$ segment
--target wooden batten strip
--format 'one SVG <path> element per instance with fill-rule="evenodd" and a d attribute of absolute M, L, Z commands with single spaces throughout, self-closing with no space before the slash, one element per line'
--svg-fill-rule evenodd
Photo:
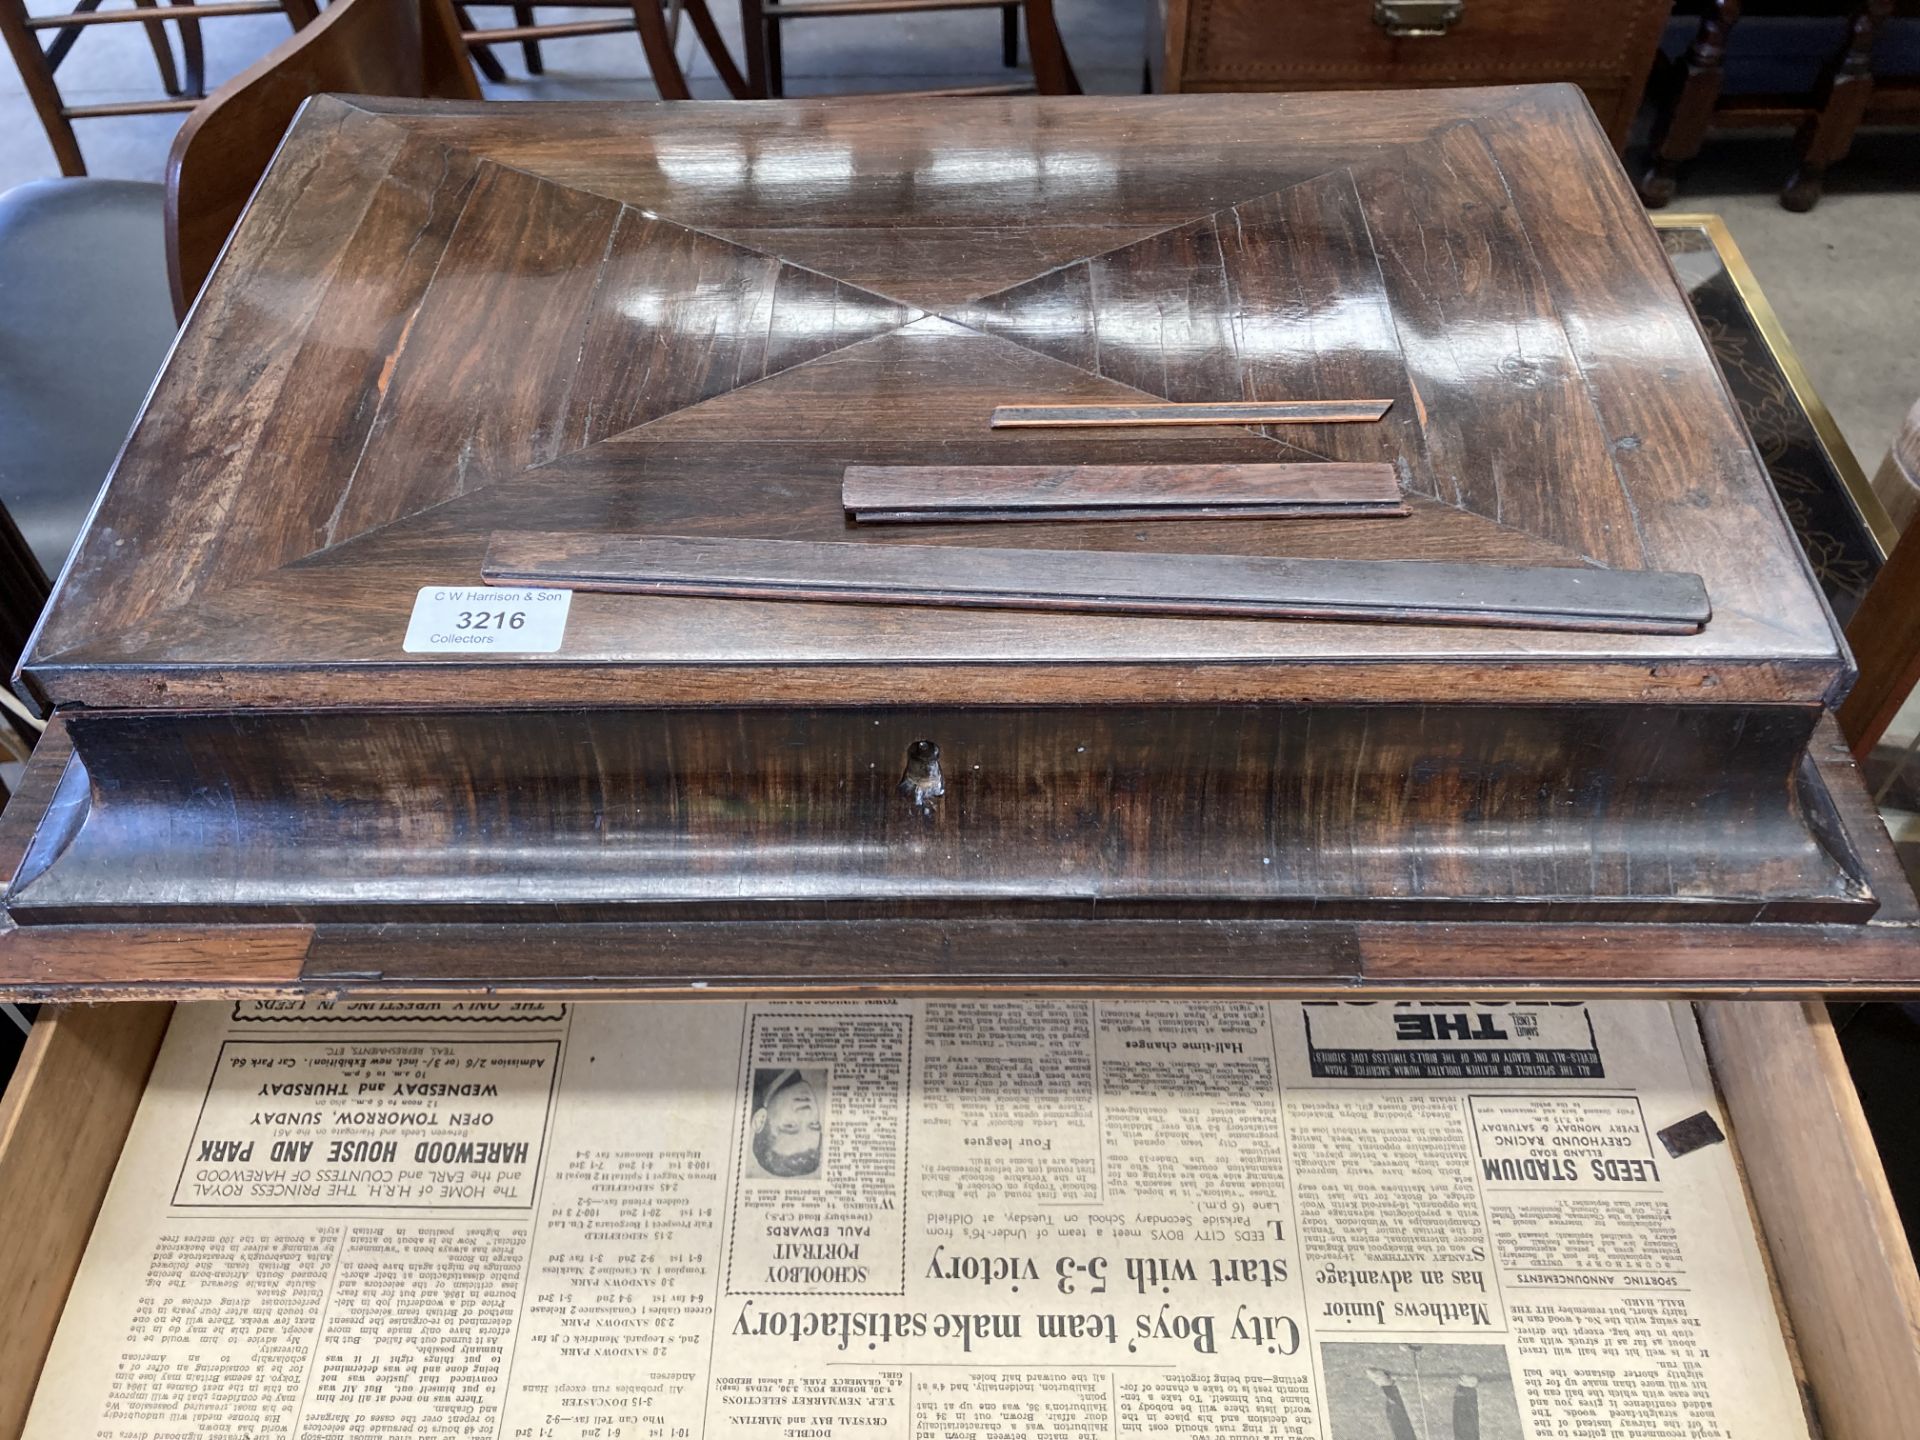
<path fill-rule="evenodd" d="M 1074 551 L 664 536 L 494 532 L 482 568 L 487 583 L 647 594 L 893 605 L 1257 618 L 1326 619 L 1641 633 L 1693 633 L 1710 617 L 1705 588 L 1698 576 L 1661 572 L 1384 561 L 1303 560 L 1241 555 Z"/>
<path fill-rule="evenodd" d="M 1110 426 L 1133 427 L 1204 424 L 1247 425 L 1319 423 L 1366 423 L 1379 421 L 1393 404 L 1390 398 L 1325 401 L 1228 402 L 1137 404 L 1004 405 L 994 408 L 990 422 L 991 428 L 1080 427 Z"/>
<path fill-rule="evenodd" d="M 843 474 L 842 505 L 858 523 L 950 523 L 1035 520 L 1286 518 L 1315 516 L 1398 517 L 1409 514 L 1394 467 L 1387 463 L 1300 463 L 1001 466 L 848 466 Z"/>

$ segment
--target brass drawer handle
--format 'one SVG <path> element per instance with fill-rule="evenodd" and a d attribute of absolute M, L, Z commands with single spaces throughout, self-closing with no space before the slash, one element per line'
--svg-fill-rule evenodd
<path fill-rule="evenodd" d="M 1433 37 L 1443 35 L 1462 17 L 1466 0 L 1376 0 L 1373 17 L 1375 22 L 1393 37 Z"/>

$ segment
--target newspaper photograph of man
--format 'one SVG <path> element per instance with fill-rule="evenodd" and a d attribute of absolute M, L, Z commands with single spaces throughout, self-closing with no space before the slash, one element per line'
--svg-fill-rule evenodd
<path fill-rule="evenodd" d="M 1417 1345 L 1327 1343 L 1321 1346 L 1333 1440 L 1521 1440 L 1522 1431 L 1505 1348 L 1492 1345 Z"/>
<path fill-rule="evenodd" d="M 817 1178 L 821 1165 L 827 1080 L 826 1071 L 775 1067 L 757 1067 L 753 1075 L 750 1150 L 752 1165 L 761 1177 L 780 1180 Z"/>

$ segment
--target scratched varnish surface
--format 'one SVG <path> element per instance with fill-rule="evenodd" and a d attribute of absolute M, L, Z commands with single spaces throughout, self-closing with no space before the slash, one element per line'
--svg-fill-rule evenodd
<path fill-rule="evenodd" d="M 701 105 L 484 106 L 317 99 L 299 120 L 191 319 L 75 558 L 26 668 L 41 702 L 104 705 L 672 703 L 708 699 L 953 700 L 1545 698 L 1816 703 L 1843 670 L 1833 629 L 1658 244 L 1577 91 L 1539 87 L 1395 94 Z M 1714 618 L 1696 637 L 1602 636 L 1371 624 L 1043 615 L 597 594 L 576 598 L 562 651 L 522 662 L 403 654 L 400 643 L 420 584 L 477 582 L 489 535 L 511 530 L 897 542 L 893 531 L 851 529 L 838 490 L 848 464 L 1230 464 L 1321 460 L 1392 464 L 1413 514 L 1389 527 L 1346 517 L 1008 526 L 996 545 L 1646 568 L 1703 575 Z M 1391 397 L 1381 423 L 1107 432 L 991 431 L 995 405 L 1244 401 Z M 914 544 L 980 544 L 977 527 L 914 526 Z"/>
<path fill-rule="evenodd" d="M 299 118 L 182 333 L 31 650 L 24 686 L 58 715 L 0 822 L 0 997 L 46 998 L 508 988 L 584 994 L 863 994 L 894 990 L 1489 993 L 1875 993 L 1920 982 L 1915 903 L 1823 708 L 1846 684 L 1844 650 L 1664 254 L 1578 91 L 1544 87 L 1357 95 L 478 106 L 318 98 Z M 662 537 L 928 547 L 877 554 L 939 572 L 971 547 L 1516 566 L 1701 576 L 1712 616 L 1696 634 L 1609 634 L 1373 620 L 1202 618 L 579 592 L 554 653 L 407 655 L 402 644 L 421 587 L 478 584 L 491 539 L 521 533 L 572 550 Z M 1331 465 L 1384 467 L 1408 514 L 854 525 L 840 491 L 847 467 Z M 993 430 L 995 407 L 1391 400 L 1377 423 Z"/>

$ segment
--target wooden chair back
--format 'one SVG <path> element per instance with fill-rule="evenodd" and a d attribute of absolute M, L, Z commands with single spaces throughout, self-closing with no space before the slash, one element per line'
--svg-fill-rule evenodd
<path fill-rule="evenodd" d="M 544 74 L 540 42 L 636 31 L 658 96 L 666 101 L 692 99 L 687 80 L 675 54 L 675 32 L 668 19 L 668 0 L 540 0 L 544 4 L 564 4 L 569 11 L 586 10 L 607 13 L 611 18 L 538 22 L 533 3 L 513 4 L 513 26 L 486 28 L 478 26 L 469 12 L 469 5 L 455 2 L 453 8 L 474 63 L 491 82 L 505 82 L 506 72 L 492 52 L 493 45 L 519 42 L 530 77 Z M 705 0 L 672 0 L 673 7 L 684 13 L 731 98 L 753 98 L 753 93 L 732 57 Z"/>
<path fill-rule="evenodd" d="M 1920 401 L 1916 401 L 1906 416 L 1900 431 L 1872 482 L 1873 491 L 1886 508 L 1896 527 L 1904 532 L 1912 521 L 1920 518 Z"/>
<path fill-rule="evenodd" d="M 1032 68 L 1032 82 L 940 88 L 908 92 L 864 92 L 860 98 L 900 98 L 908 94 L 930 96 L 1037 94 L 1046 95 L 1079 95 L 1081 87 L 1069 60 L 1054 17 L 1052 0 L 740 0 L 750 98 L 783 98 L 782 22 L 803 17 L 811 23 L 833 18 L 859 19 L 870 24 L 874 16 L 926 11 L 999 10 L 1001 17 L 1003 65 L 1010 69 L 1018 66 L 1021 11 L 1024 17 Z"/>
<path fill-rule="evenodd" d="M 225 85 L 194 110 L 174 139 L 167 165 L 166 227 L 169 269 L 176 313 L 184 318 L 299 108 L 313 95 L 331 93 L 479 100 L 481 96 L 449 0 L 335 0 L 317 19 Z"/>
<path fill-rule="evenodd" d="M 1869 755 L 1920 681 L 1920 513 L 1920 402 L 1915 402 L 1873 487 L 1902 528 L 1901 537 L 1846 629 L 1859 671 L 1858 680 L 1838 712 L 1839 721 L 1857 759 Z"/>
<path fill-rule="evenodd" d="M 72 123 L 79 119 L 190 111 L 204 94 L 204 52 L 200 20 L 280 8 L 296 31 L 318 16 L 316 0 L 250 0 L 241 4 L 171 0 L 163 7 L 154 0 L 135 0 L 134 9 L 102 10 L 102 0 L 79 0 L 69 11 L 31 14 L 24 0 L 0 0 L 0 36 L 14 57 L 26 95 L 35 107 L 63 175 L 76 177 L 88 174 Z M 157 63 L 166 98 L 69 104 L 59 90 L 55 74 L 85 31 L 121 24 L 142 25 Z M 185 83 L 175 65 L 167 25 L 178 26 L 185 66 Z M 43 47 L 38 36 L 51 30 L 54 38 Z"/>

